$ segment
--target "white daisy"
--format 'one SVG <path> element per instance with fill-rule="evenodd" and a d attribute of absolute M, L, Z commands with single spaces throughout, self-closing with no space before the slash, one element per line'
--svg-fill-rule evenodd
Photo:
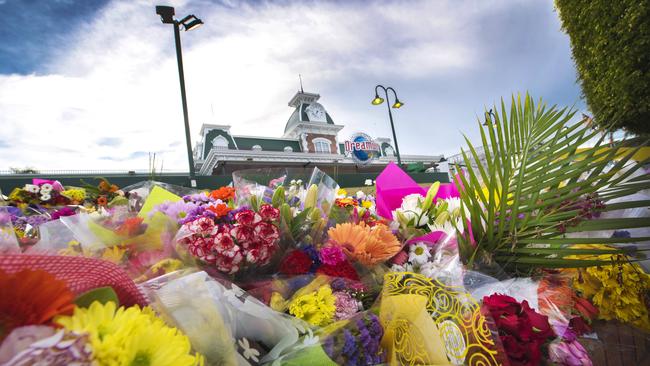
<path fill-rule="evenodd" d="M 40 185 L 40 192 L 43 193 L 48 193 L 52 191 L 53 190 L 53 186 L 51 184 L 47 183 Z"/>
<path fill-rule="evenodd" d="M 428 247 L 425 243 L 412 244 L 409 248 L 409 262 L 414 264 L 421 265 L 426 264 L 431 256 L 430 251 Z"/>
<path fill-rule="evenodd" d="M 36 185 L 30 184 L 26 184 L 24 188 L 26 190 L 31 193 L 37 193 L 40 191 L 40 187 Z"/>
<path fill-rule="evenodd" d="M 43 194 L 45 193 L 42 193 L 40 199 L 43 201 L 47 201 L 51 199 L 51 195 L 49 193 Z"/>

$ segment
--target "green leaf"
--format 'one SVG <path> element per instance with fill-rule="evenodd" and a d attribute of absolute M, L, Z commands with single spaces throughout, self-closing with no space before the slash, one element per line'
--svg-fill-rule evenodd
<path fill-rule="evenodd" d="M 93 302 L 97 301 L 103 304 L 110 302 L 114 302 L 119 307 L 119 300 L 117 295 L 113 288 L 109 286 L 105 287 L 102 287 L 91 290 L 80 295 L 76 298 L 74 302 L 77 306 L 85 308 L 89 307 Z"/>

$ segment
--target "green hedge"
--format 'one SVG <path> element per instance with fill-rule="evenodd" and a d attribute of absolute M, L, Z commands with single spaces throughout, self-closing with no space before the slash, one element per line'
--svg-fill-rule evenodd
<path fill-rule="evenodd" d="M 556 0 L 556 4 L 564 29 L 570 37 L 572 46 L 572 53 L 576 64 L 583 93 L 597 123 L 606 127 L 623 128 L 628 131 L 643 135 L 650 135 L 650 0 Z"/>

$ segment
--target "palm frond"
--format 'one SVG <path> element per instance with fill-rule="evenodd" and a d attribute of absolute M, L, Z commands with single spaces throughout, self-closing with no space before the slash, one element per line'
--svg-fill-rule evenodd
<path fill-rule="evenodd" d="M 467 210 L 467 221 L 471 228 L 476 244 L 472 248 L 467 238 L 461 238 L 461 249 L 468 263 L 475 258 L 487 256 L 505 267 L 525 268 L 544 267 L 580 267 L 609 263 L 601 259 L 577 260 L 573 255 L 597 255 L 605 254 L 641 257 L 650 238 L 610 238 L 590 237 L 588 232 L 650 227 L 650 218 L 596 218 L 602 212 L 650 206 L 650 200 L 618 202 L 610 204 L 606 202 L 650 188 L 650 175 L 634 175 L 646 162 L 638 162 L 632 159 L 638 149 L 625 147 L 623 142 L 604 145 L 602 135 L 581 122 L 571 123 L 576 111 L 565 108 L 547 107 L 541 101 L 537 104 L 527 95 L 512 97 L 510 109 L 502 99 L 499 107 L 494 106 L 495 115 L 490 124 L 478 123 L 483 152 L 466 137 L 467 149 L 461 149 L 465 171 L 460 175 L 461 199 Z M 608 247 L 590 248 L 574 248 L 571 244 L 602 244 Z M 593 146 L 584 148 L 584 143 L 598 139 Z M 570 239 L 566 233 L 573 233 Z"/>

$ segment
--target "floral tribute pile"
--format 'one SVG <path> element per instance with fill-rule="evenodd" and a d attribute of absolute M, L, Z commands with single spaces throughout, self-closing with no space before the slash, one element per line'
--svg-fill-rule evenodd
<path fill-rule="evenodd" d="M 649 332 L 648 308 L 650 278 L 641 265 L 601 244 L 603 263 L 591 267 L 579 249 L 594 247 L 582 241 L 573 246 L 576 260 L 586 265 L 556 269 L 544 268 L 526 273 L 506 271 L 493 263 L 467 261 L 463 253 L 465 245 L 478 245 L 459 177 L 422 188 L 392 163 L 378 178 L 374 192 L 367 187 L 351 195 L 317 168 L 310 177 L 292 175 L 291 170 L 236 172 L 233 186 L 201 191 L 149 181 L 123 188 L 102 179 L 95 185 L 65 186 L 53 180 L 36 179 L 0 198 L 0 365 L 477 365 L 531 366 L 551 364 L 577 366 L 593 364 L 591 357 L 597 346 L 606 347 L 598 334 L 599 326 L 611 321 Z M 570 231 L 599 216 L 609 203 L 590 195 L 589 215 L 584 214 L 584 204 L 562 230 Z M 531 219 L 525 215 L 508 215 L 506 221 Z M 560 250 L 570 244 L 571 236 L 565 234 Z M 627 236 L 618 231 L 609 242 Z"/>

